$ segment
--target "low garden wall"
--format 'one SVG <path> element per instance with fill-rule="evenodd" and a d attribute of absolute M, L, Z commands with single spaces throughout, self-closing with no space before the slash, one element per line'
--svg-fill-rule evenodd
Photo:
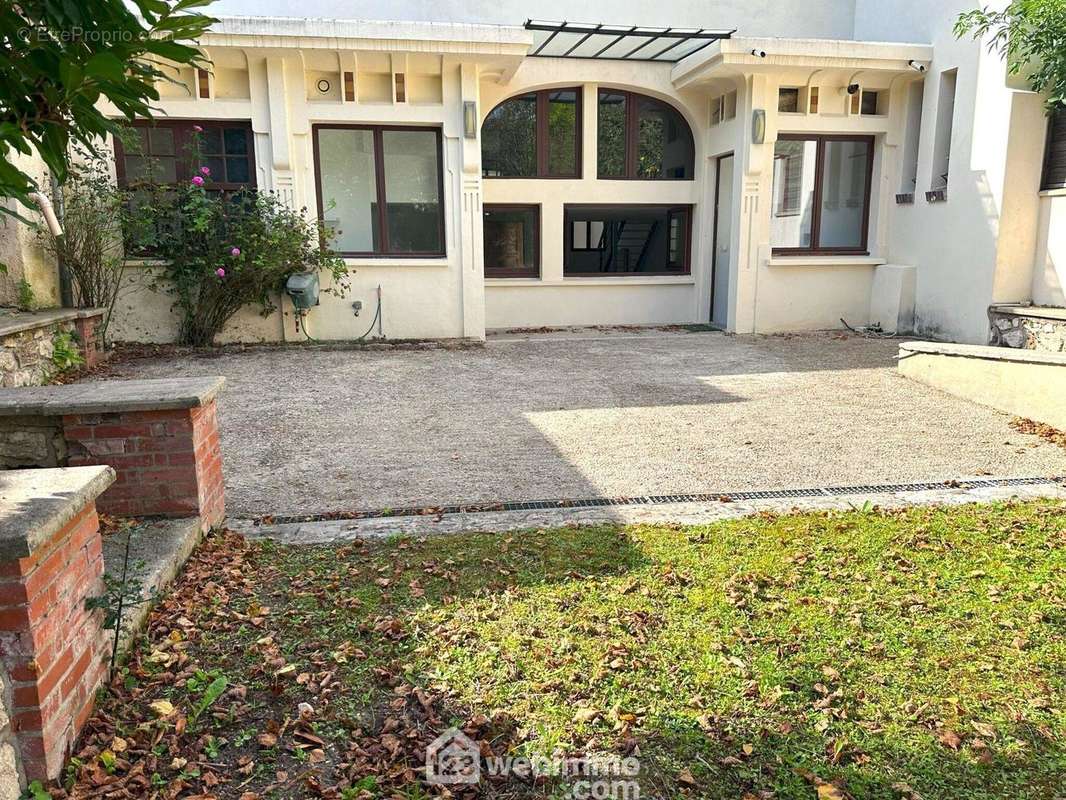
<path fill-rule="evenodd" d="M 124 381 L 0 389 L 0 800 L 17 800 L 30 782 L 56 779 L 92 711 L 96 691 L 106 681 L 111 638 L 101 610 L 91 610 L 87 600 L 104 597 L 104 551 L 97 512 L 121 516 L 177 518 L 183 531 L 206 531 L 222 522 L 225 512 L 220 440 L 217 425 L 216 398 L 224 382 L 221 377 Z M 195 541 L 182 533 L 182 542 Z"/>
<path fill-rule="evenodd" d="M 221 449 L 217 421 L 216 398 L 225 381 L 220 377 L 76 383 L 27 389 L 0 389 L 0 469 L 107 464 L 117 472 L 116 484 L 99 500 L 100 511 L 117 516 L 200 517 L 205 530 L 219 523 L 225 515 Z"/>
<path fill-rule="evenodd" d="M 94 366 L 102 360 L 104 353 L 98 331 L 104 312 L 99 309 L 62 309 L 38 312 L 17 312 L 0 316 L 0 387 L 38 386 L 48 382 L 62 367 L 55 361 L 57 346 L 67 345 L 74 349 L 88 367 Z"/>
<path fill-rule="evenodd" d="M 1066 431 L 1066 353 L 1045 353 L 996 347 L 925 342 L 904 342 L 899 347 L 899 372 L 906 377 L 934 387 L 953 395 L 1021 417 L 1043 423 Z"/>
<path fill-rule="evenodd" d="M 57 777 L 80 731 L 92 712 L 96 689 L 106 680 L 109 647 L 102 612 L 90 610 L 86 601 L 103 595 L 104 560 L 95 500 L 115 479 L 115 470 L 105 466 L 64 469 L 19 470 L 0 473 L 0 680 L 3 684 L 0 707 L 0 800 L 17 800 L 27 782 Z"/>

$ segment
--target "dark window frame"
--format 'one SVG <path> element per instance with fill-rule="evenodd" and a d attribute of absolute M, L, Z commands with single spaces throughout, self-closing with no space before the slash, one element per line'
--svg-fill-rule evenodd
<path fill-rule="evenodd" d="M 876 137 L 871 135 L 787 133 L 778 135 L 778 140 L 801 141 L 817 141 L 814 189 L 812 201 L 813 205 L 811 225 L 811 247 L 772 247 L 772 254 L 785 256 L 794 255 L 869 255 L 869 233 L 871 209 L 872 184 Z M 826 142 L 858 141 L 867 143 L 869 150 L 866 174 L 861 243 L 858 247 L 819 247 L 824 178 L 825 146 Z"/>
<path fill-rule="evenodd" d="M 492 210 L 509 211 L 534 211 L 534 230 L 533 234 L 534 250 L 534 265 L 530 268 L 509 268 L 491 267 L 486 260 L 484 264 L 484 275 L 486 279 L 494 278 L 509 279 L 520 278 L 539 279 L 541 275 L 541 224 L 542 208 L 540 204 L 526 203 L 483 203 L 482 213 Z"/>
<path fill-rule="evenodd" d="M 583 87 L 579 85 L 556 87 L 526 92 L 511 96 L 496 104 L 486 117 L 482 124 L 498 109 L 507 103 L 532 94 L 536 97 L 535 104 L 535 122 L 534 126 L 536 169 L 533 175 L 486 175 L 482 169 L 482 179 L 501 180 L 526 180 L 537 179 L 560 180 L 581 180 L 583 175 Z M 574 172 L 565 174 L 550 174 L 549 129 L 549 117 L 550 95 L 554 93 L 570 91 L 575 93 L 575 103 Z"/>
<path fill-rule="evenodd" d="M 599 159 L 597 153 L 597 180 L 673 181 L 695 181 L 696 147 L 696 138 L 688 121 L 679 109 L 671 103 L 652 96 L 627 90 L 600 86 L 597 91 L 597 146 L 599 131 L 599 106 L 602 95 L 621 95 L 625 98 L 624 149 L 625 166 L 623 175 L 605 175 L 599 172 Z M 638 174 L 639 158 L 639 114 L 637 108 L 638 102 L 646 100 L 669 109 L 674 112 L 685 126 L 693 144 L 693 162 L 689 165 L 691 174 L 683 178 L 665 176 L 659 177 L 643 177 Z"/>
<path fill-rule="evenodd" d="M 676 203 L 565 203 L 563 207 L 564 228 L 563 255 L 563 279 L 608 278 L 687 276 L 691 276 L 692 248 L 692 235 L 695 204 Z M 683 214 L 687 215 L 683 252 L 683 264 L 677 269 L 636 272 L 567 272 L 566 255 L 568 249 L 577 252 L 585 252 L 573 247 L 572 224 L 566 224 L 568 210 L 573 209 L 660 209 L 666 212 L 667 221 L 676 215 Z M 669 256 L 669 242 L 667 237 L 667 256 Z M 668 230 L 665 235 L 669 236 Z"/>
<path fill-rule="evenodd" d="M 445 217 L 444 170 L 443 136 L 441 127 L 431 126 L 351 124 L 347 123 L 317 123 L 312 126 L 312 142 L 317 210 L 319 219 L 324 221 L 324 207 L 318 131 L 327 129 L 348 130 L 367 130 L 372 131 L 374 146 L 375 183 L 378 209 L 374 223 L 378 235 L 379 249 L 375 251 L 339 251 L 340 256 L 346 258 L 391 259 L 447 258 L 447 248 Z M 436 135 L 438 172 L 437 179 L 439 203 L 438 226 L 441 248 L 437 251 L 411 252 L 390 252 L 388 235 L 387 206 L 383 143 L 382 133 L 386 131 L 409 131 L 432 132 Z"/>
<path fill-rule="evenodd" d="M 1048 115 L 1045 149 L 1040 188 L 1041 191 L 1058 191 L 1066 189 L 1066 104 Z M 1056 181 L 1050 180 L 1053 168 L 1064 171 L 1063 179 Z M 1056 138 L 1056 128 L 1060 130 L 1060 135 Z M 1056 155 L 1055 150 L 1060 152 Z"/>
<path fill-rule="evenodd" d="M 587 231 L 588 236 L 587 240 L 590 244 L 586 247 L 576 247 L 575 241 L 573 227 L 576 222 L 586 222 L 590 227 L 593 222 L 605 223 L 603 220 L 571 220 L 569 234 L 570 250 L 577 252 L 601 252 L 606 248 L 591 245 L 591 226 Z"/>
<path fill-rule="evenodd" d="M 191 139 L 196 133 L 192 126 L 199 126 L 205 130 L 212 129 L 240 128 L 247 132 L 248 151 L 246 155 L 248 166 L 249 181 L 245 183 L 221 181 L 215 176 L 210 176 L 209 189 L 230 192 L 235 192 L 256 188 L 255 144 L 251 121 L 247 120 L 202 119 L 168 119 L 135 120 L 130 127 L 148 130 L 152 128 L 170 128 L 174 133 L 175 169 L 176 185 L 189 181 L 198 174 L 198 167 L 192 164 L 187 155 Z M 138 155 L 126 152 L 120 138 L 116 136 L 114 140 L 114 149 L 117 184 L 123 188 L 138 186 L 139 181 L 131 184 L 127 179 L 125 161 L 127 155 Z M 237 156 L 224 156 L 231 159 Z"/>

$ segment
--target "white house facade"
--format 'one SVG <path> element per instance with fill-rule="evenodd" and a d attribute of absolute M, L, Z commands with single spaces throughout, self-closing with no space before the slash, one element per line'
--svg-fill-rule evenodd
<path fill-rule="evenodd" d="M 181 178 L 181 145 L 194 125 L 202 128 L 213 173 L 222 183 L 274 191 L 337 227 L 337 246 L 354 272 L 347 297 L 324 295 L 305 323 L 317 339 L 351 339 L 364 334 L 380 301 L 376 334 L 391 338 L 483 338 L 487 330 L 579 325 L 706 324 L 743 334 L 869 325 L 976 344 L 989 340 L 987 309 L 998 302 L 1066 306 L 1066 158 L 1058 148 L 1043 102 L 978 42 L 955 39 L 951 24 L 972 1 L 828 0 L 817 2 L 626 2 L 576 9 L 568 3 L 362 2 L 313 0 L 298 9 L 277 0 L 222 0 L 212 10 L 222 21 L 201 42 L 213 65 L 210 72 L 183 71 L 162 87 L 165 117 L 142 133 L 150 155 Z M 131 264 L 112 333 L 118 339 L 165 342 L 174 336 L 169 296 L 145 288 L 146 265 Z M 303 339 L 286 300 L 276 315 L 243 314 L 222 334 L 224 342 Z M 137 174 L 139 156 L 116 149 L 117 179 Z"/>

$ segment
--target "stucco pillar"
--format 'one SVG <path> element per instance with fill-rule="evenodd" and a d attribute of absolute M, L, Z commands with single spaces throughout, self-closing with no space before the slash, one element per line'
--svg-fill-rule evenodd
<path fill-rule="evenodd" d="M 730 281 L 730 308 L 727 328 L 738 333 L 751 333 L 757 331 L 758 277 L 762 261 L 769 257 L 768 226 L 769 205 L 772 189 L 772 170 L 767 168 L 767 162 L 771 161 L 776 137 L 774 106 L 770 101 L 776 90 L 776 85 L 770 86 L 766 75 L 755 74 L 747 76 L 747 88 L 740 121 L 741 145 L 738 149 L 734 190 L 733 234 L 733 274 Z M 766 131 L 763 145 L 752 142 L 752 113 L 758 109 L 766 110 Z"/>
<path fill-rule="evenodd" d="M 279 57 L 268 57 L 265 63 L 266 71 L 267 113 L 270 135 L 270 161 L 272 177 L 271 187 L 286 203 L 295 204 L 294 179 L 291 137 L 292 129 L 290 107 L 290 90 L 303 89 L 287 73 L 287 59 Z"/>
<path fill-rule="evenodd" d="M 457 133 L 459 140 L 460 162 L 461 203 L 457 241 L 461 251 L 460 274 L 463 337 L 483 339 L 485 335 L 485 302 L 481 157 L 480 126 L 480 107 L 474 115 L 475 130 L 473 138 L 467 138 L 464 128 L 464 105 L 469 102 L 479 104 L 479 67 L 476 63 L 464 62 L 459 65 L 459 89 L 457 107 L 452 113 L 458 115 Z"/>

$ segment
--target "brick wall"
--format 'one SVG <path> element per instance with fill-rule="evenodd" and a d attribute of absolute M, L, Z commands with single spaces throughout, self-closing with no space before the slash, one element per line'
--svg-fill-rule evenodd
<path fill-rule="evenodd" d="M 86 598 L 103 595 L 103 557 L 96 510 L 91 500 L 59 531 L 27 557 L 0 563 L 0 659 L 7 677 L 10 719 L 8 723 L 27 780 L 45 780 L 58 774 L 77 735 L 91 713 L 95 690 L 106 677 L 108 648 L 100 611 L 86 611 Z"/>
<path fill-rule="evenodd" d="M 224 515 L 224 497 L 221 450 L 215 405 L 213 401 L 204 406 L 185 409 L 156 411 L 132 411 L 96 414 L 75 414 L 62 417 L 68 466 L 104 464 L 112 466 L 118 474 L 116 482 L 97 502 L 102 512 L 118 516 L 142 516 L 157 515 L 175 517 L 200 516 L 205 530 L 220 523 Z"/>

